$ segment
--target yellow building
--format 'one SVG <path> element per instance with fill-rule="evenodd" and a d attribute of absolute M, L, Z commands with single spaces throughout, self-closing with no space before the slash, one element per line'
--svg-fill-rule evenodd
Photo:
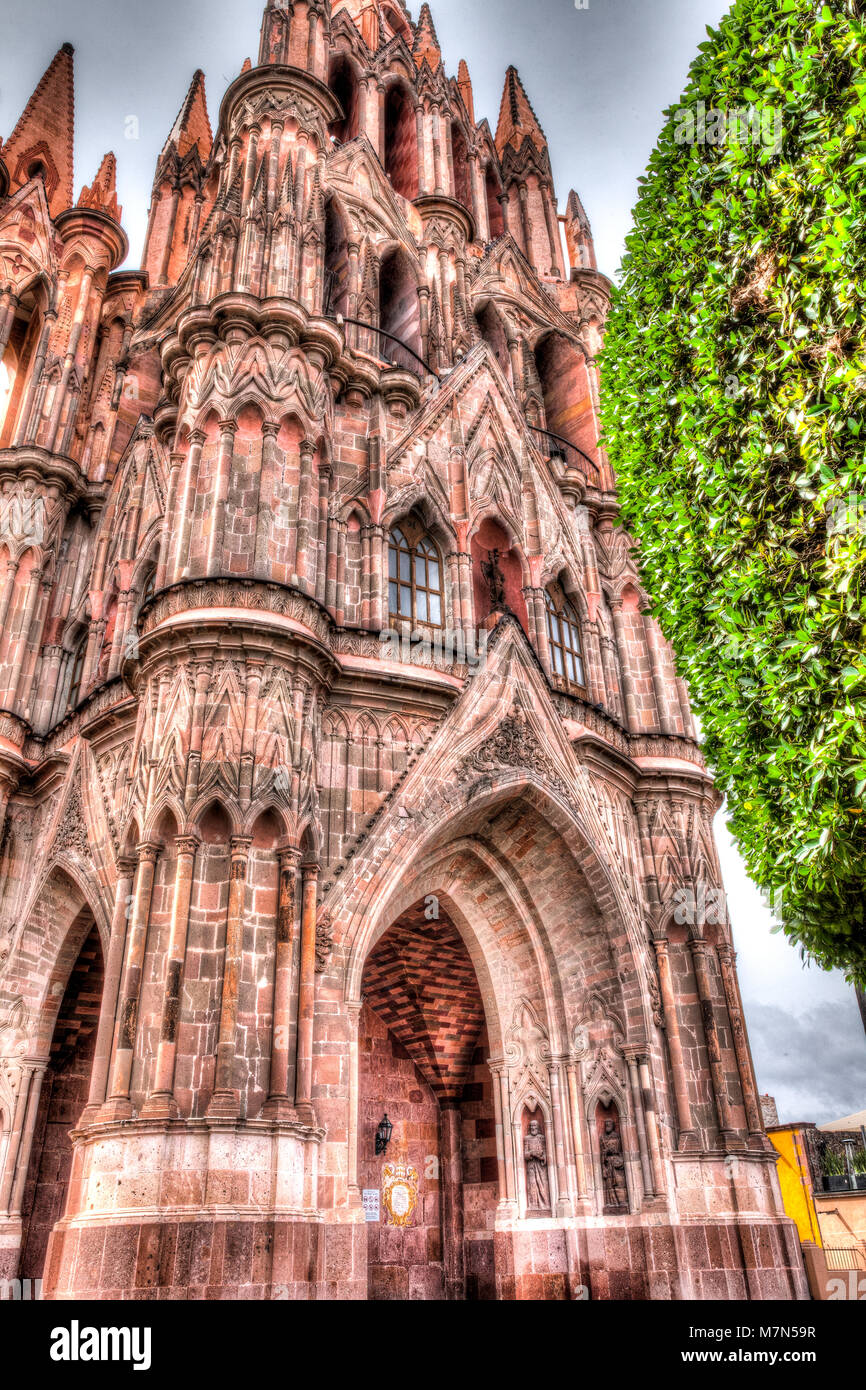
<path fill-rule="evenodd" d="M 814 1192 L 805 1134 L 806 1128 L 814 1128 L 804 1124 L 768 1125 L 767 1134 L 778 1154 L 777 1169 L 786 1213 L 795 1221 L 801 1242 L 812 1242 L 819 1246 L 824 1246 L 814 1199 Z"/>

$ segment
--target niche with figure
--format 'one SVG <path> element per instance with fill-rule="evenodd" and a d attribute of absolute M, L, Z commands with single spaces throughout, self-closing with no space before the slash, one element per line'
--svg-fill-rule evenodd
<path fill-rule="evenodd" d="M 549 1163 L 549 1154 L 544 1115 L 539 1105 L 532 1109 L 528 1105 L 523 1109 L 522 1124 L 522 1152 L 526 1198 L 526 1215 L 550 1215 L 552 1211 Z"/>
<path fill-rule="evenodd" d="M 523 578 L 520 556 L 502 524 L 492 517 L 486 517 L 471 538 L 470 549 L 472 560 L 473 592 L 476 620 L 481 623 L 493 612 L 511 612 L 517 619 L 528 634 L 528 618 L 522 590 Z"/>
<path fill-rule="evenodd" d="M 603 1189 L 603 1213 L 608 1214 L 628 1213 L 629 1208 L 628 1187 L 619 1113 L 615 1103 L 599 1101 L 596 1111 L 596 1128 L 599 1150 Z"/>

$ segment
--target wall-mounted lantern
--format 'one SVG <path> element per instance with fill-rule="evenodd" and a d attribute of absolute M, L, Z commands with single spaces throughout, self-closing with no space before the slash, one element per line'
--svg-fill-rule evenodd
<path fill-rule="evenodd" d="M 385 1154 L 391 1138 L 393 1127 L 388 1118 L 387 1113 L 385 1113 L 377 1128 L 375 1140 L 375 1151 L 376 1155 Z"/>

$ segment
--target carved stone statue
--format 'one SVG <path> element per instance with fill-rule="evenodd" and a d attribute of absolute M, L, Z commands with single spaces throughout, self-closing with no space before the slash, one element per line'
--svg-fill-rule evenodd
<path fill-rule="evenodd" d="M 600 1139 L 601 1145 L 602 1173 L 606 1206 L 613 1207 L 628 1207 L 628 1194 L 621 1138 L 616 1121 L 612 1118 L 606 1118 Z"/>
<path fill-rule="evenodd" d="M 494 549 L 488 552 L 488 559 L 481 562 L 481 571 L 489 592 L 491 607 L 491 611 L 508 611 L 508 606 L 505 599 L 505 580 L 504 575 L 499 565 L 499 551 Z"/>
<path fill-rule="evenodd" d="M 524 1139 L 524 1153 L 526 1176 L 527 1208 L 531 1211 L 550 1211 L 550 1192 L 547 1166 L 545 1137 L 537 1120 L 532 1119 L 529 1125 L 528 1131 Z"/>

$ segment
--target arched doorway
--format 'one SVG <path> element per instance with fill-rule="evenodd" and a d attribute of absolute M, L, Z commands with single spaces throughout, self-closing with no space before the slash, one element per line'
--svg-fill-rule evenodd
<path fill-rule="evenodd" d="M 359 1037 L 358 1181 L 363 1192 L 380 1194 L 379 1215 L 372 1220 L 368 1203 L 368 1296 L 372 1299 L 495 1299 L 493 1220 L 499 1194 L 493 1093 L 484 1005 L 472 959 L 444 905 L 431 893 L 403 912 L 372 948 L 364 967 Z M 400 1164 L 414 1173 L 415 1202 L 404 1225 L 388 1210 L 389 1168 Z M 375 1155 L 375 1132 L 385 1113 L 394 1129 L 386 1155 Z"/>
<path fill-rule="evenodd" d="M 504 234 L 505 229 L 504 216 L 500 199 L 503 191 L 498 179 L 490 163 L 485 167 L 485 198 L 487 207 L 488 221 L 491 240 L 495 240 Z"/>
<path fill-rule="evenodd" d="M 68 978 L 53 1031 L 46 1071 L 43 1079 L 22 1204 L 22 1243 L 19 1278 L 42 1279 L 50 1232 L 64 1213 L 73 1157 L 71 1135 L 87 1102 L 103 988 L 104 968 L 99 931 L 91 916 L 83 925 L 86 936 Z"/>
<path fill-rule="evenodd" d="M 329 197 L 325 206 L 325 279 L 324 310 L 327 315 L 345 317 L 349 312 L 349 258 L 348 251 L 349 231 L 345 217 L 334 199 Z"/>
<path fill-rule="evenodd" d="M 585 357 L 573 343 L 558 333 L 550 333 L 540 341 L 535 350 L 535 362 L 543 394 L 545 416 L 549 430 L 595 460 L 597 444 L 595 417 Z"/>
<path fill-rule="evenodd" d="M 343 115 L 330 124 L 329 132 L 338 144 L 345 144 L 359 133 L 359 87 L 355 70 L 346 56 L 339 53 L 332 61 L 328 81 L 329 88 L 340 104 Z"/>
<path fill-rule="evenodd" d="M 421 354 L 420 309 L 416 277 L 407 253 L 400 247 L 394 247 L 382 259 L 379 281 L 379 327 L 390 336 L 399 340 L 398 344 L 387 341 L 381 345 L 381 351 L 398 365 L 413 369 L 412 357 L 400 353 L 399 343 L 405 344 L 415 354 Z"/>

